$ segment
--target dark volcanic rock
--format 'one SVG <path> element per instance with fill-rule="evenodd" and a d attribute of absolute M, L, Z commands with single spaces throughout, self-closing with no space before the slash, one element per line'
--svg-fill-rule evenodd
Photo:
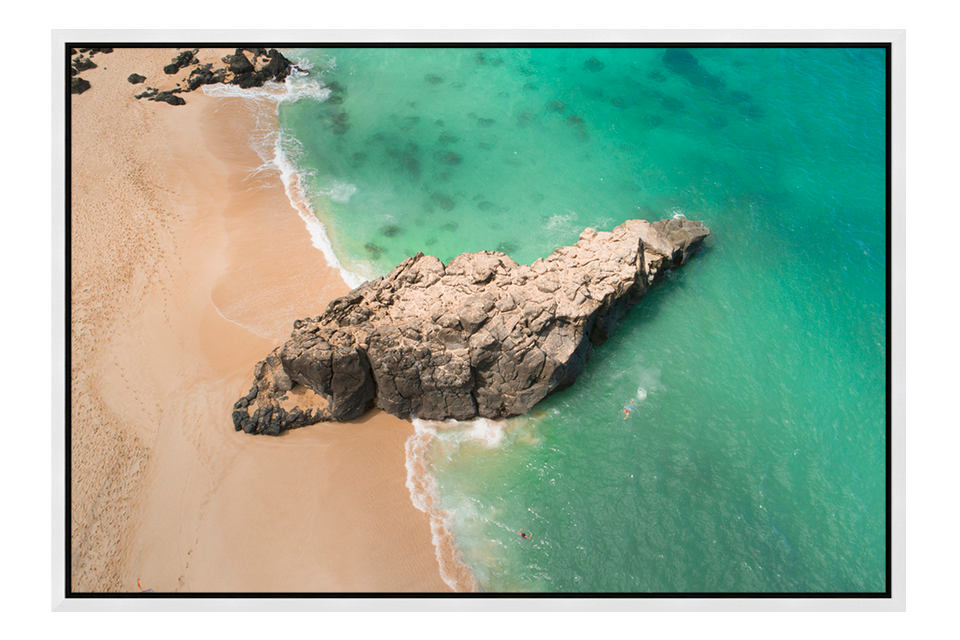
<path fill-rule="evenodd" d="M 242 49 L 237 49 L 235 54 L 224 57 L 223 62 L 227 63 L 229 71 L 236 75 L 238 75 L 255 71 L 255 66 L 244 53 Z"/>
<path fill-rule="evenodd" d="M 283 82 L 293 69 L 292 63 L 276 49 L 270 49 L 267 54 L 269 60 L 264 66 L 262 70 L 268 79 L 272 79 L 277 82 Z"/>
<path fill-rule="evenodd" d="M 184 99 L 175 94 L 181 92 L 175 89 L 175 90 L 160 92 L 148 99 L 155 101 L 167 103 L 174 106 L 178 106 L 186 104 Z"/>
<path fill-rule="evenodd" d="M 187 78 L 187 87 L 189 91 L 193 91 L 203 85 L 221 83 L 225 81 L 227 72 L 226 69 L 212 70 L 212 64 L 208 63 L 193 70 Z"/>
<path fill-rule="evenodd" d="M 73 75 L 77 74 L 90 69 L 97 68 L 97 66 L 90 58 L 86 58 L 82 56 L 78 56 L 77 58 L 73 59 L 72 66 L 74 72 Z"/>
<path fill-rule="evenodd" d="M 171 76 L 189 65 L 197 65 L 183 81 L 176 84 L 178 88 L 161 92 L 154 88 L 150 88 L 134 97 L 164 102 L 173 105 L 184 105 L 186 100 L 174 94 L 194 91 L 204 85 L 215 84 L 234 84 L 242 88 L 259 87 L 270 81 L 283 82 L 296 67 L 276 49 L 252 48 L 237 48 L 235 53 L 224 57 L 221 61 L 227 65 L 217 68 L 211 63 L 201 65 L 196 56 L 200 49 L 196 49 L 180 52 L 163 70 Z M 85 69 L 95 66 L 89 59 L 80 56 L 73 61 L 73 75 Z M 349 126 L 345 121 L 345 113 L 342 121 L 334 120 L 333 126 L 338 133 L 343 133 Z M 127 78 L 130 83 L 135 84 L 143 82 L 145 78 L 137 74 L 133 74 Z M 108 52 L 108 49 L 91 49 L 90 52 Z M 253 54 L 253 61 L 243 52 L 248 51 Z"/>
<path fill-rule="evenodd" d="M 194 57 L 199 50 L 195 49 L 193 50 L 182 52 L 172 59 L 171 64 L 164 67 L 164 72 L 169 75 L 175 74 L 183 68 L 193 63 L 197 62 Z"/>
<path fill-rule="evenodd" d="M 350 420 L 374 405 L 396 416 L 435 420 L 509 417 L 525 413 L 550 393 L 573 384 L 594 347 L 607 339 L 625 314 L 668 269 L 681 265 L 700 247 L 709 230 L 700 223 L 680 218 L 655 222 L 629 220 L 610 232 L 584 231 L 575 245 L 564 247 L 530 265 L 519 265 L 504 253 L 489 251 L 460 255 L 445 266 L 439 259 L 419 254 L 402 262 L 387 276 L 365 284 L 331 303 L 322 316 L 295 321 L 291 338 L 256 366 L 252 390 L 233 406 L 234 428 L 250 433 L 271 434 L 324 420 Z"/>
<path fill-rule="evenodd" d="M 80 94 L 82 93 L 91 87 L 90 83 L 86 80 L 82 78 L 78 77 L 73 77 L 71 83 L 71 93 L 76 94 Z"/>
<path fill-rule="evenodd" d="M 89 57 L 97 53 L 108 53 L 112 52 L 112 48 L 83 48 L 78 50 L 74 49 L 70 49 L 70 55 L 74 56 L 71 61 L 71 93 L 78 94 L 82 93 L 91 87 L 89 81 L 75 77 L 83 72 L 90 69 L 97 68 L 98 65 Z M 88 57 L 84 57 L 82 53 L 87 53 Z"/>
<path fill-rule="evenodd" d="M 223 61 L 229 64 L 228 71 L 234 75 L 230 82 L 244 88 L 258 87 L 271 80 L 281 82 L 292 72 L 293 65 L 277 49 L 271 49 L 261 56 L 266 60 L 259 69 L 244 53 L 242 49 L 238 49 L 234 55 L 224 57 Z M 260 60 L 255 56 L 254 61 Z"/>

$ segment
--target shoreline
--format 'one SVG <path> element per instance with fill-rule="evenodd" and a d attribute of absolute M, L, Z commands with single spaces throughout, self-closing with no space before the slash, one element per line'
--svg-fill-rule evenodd
<path fill-rule="evenodd" d="M 238 131 L 249 132 L 263 101 L 208 96 L 199 91 L 183 94 L 188 104 L 176 107 L 131 98 L 140 89 L 125 79 L 134 72 L 171 85 L 181 74 L 164 79 L 161 69 L 177 52 L 173 49 L 119 49 L 94 57 L 99 67 L 83 73 L 93 87 L 72 99 L 72 251 L 71 558 L 72 592 L 124 592 L 150 588 L 157 592 L 451 592 L 440 573 L 428 516 L 414 507 L 406 486 L 405 443 L 415 430 L 411 424 L 378 411 L 353 422 L 316 425 L 266 440 L 233 431 L 229 408 L 249 385 L 255 363 L 288 336 L 294 319 L 321 312 L 327 303 L 350 289 L 317 252 L 302 221 L 295 218 L 278 170 L 256 171 L 264 163 Z M 201 50 L 199 57 L 215 61 L 232 50 Z"/>

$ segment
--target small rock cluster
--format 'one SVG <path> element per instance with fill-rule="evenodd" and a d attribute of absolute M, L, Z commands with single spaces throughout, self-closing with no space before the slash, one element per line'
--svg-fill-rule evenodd
<path fill-rule="evenodd" d="M 700 247 L 710 231 L 700 223 L 680 218 L 655 221 L 629 220 L 608 233 L 585 229 L 576 245 L 565 247 L 529 265 L 519 265 L 504 253 L 490 251 L 462 254 L 445 265 L 439 259 L 420 253 L 402 262 L 387 276 L 367 283 L 331 303 L 321 316 L 296 321 L 290 339 L 255 366 L 253 388 L 233 406 L 234 428 L 250 433 L 276 435 L 282 431 L 326 420 L 341 421 L 356 418 L 373 405 L 398 417 L 416 416 L 428 420 L 498 418 L 523 414 L 549 394 L 573 384 L 595 346 L 605 341 L 625 314 L 667 270 L 681 265 Z"/>
<path fill-rule="evenodd" d="M 167 91 L 160 91 L 149 86 L 144 92 L 134 96 L 138 99 L 144 98 L 155 101 L 162 101 L 175 106 L 185 104 L 184 99 L 177 94 L 190 92 L 208 84 L 233 84 L 245 88 L 258 87 L 270 81 L 282 82 L 290 73 L 294 67 L 277 49 L 251 48 L 237 48 L 234 54 L 226 56 L 220 60 L 228 66 L 214 69 L 212 62 L 202 65 L 195 57 L 199 50 L 185 51 L 179 54 L 164 69 L 165 74 L 172 75 L 192 65 L 195 67 L 186 78 L 186 87 L 180 87 Z"/>
<path fill-rule="evenodd" d="M 221 61 L 226 66 L 215 68 L 212 63 L 202 64 L 196 57 L 198 49 L 181 51 L 163 70 L 166 75 L 174 75 L 189 67 L 194 67 L 185 80 L 185 86 L 164 91 L 148 86 L 135 98 L 167 103 L 176 106 L 187 103 L 181 95 L 195 90 L 206 84 L 233 84 L 245 88 L 262 86 L 268 81 L 283 82 L 295 66 L 276 49 L 254 48 L 237 48 L 234 54 L 226 55 Z M 79 94 L 91 88 L 90 81 L 77 76 L 84 71 L 98 66 L 89 58 L 95 53 L 109 53 L 114 50 L 110 48 L 93 49 L 71 49 L 72 63 L 72 93 Z M 132 84 L 143 84 L 148 78 L 133 72 L 127 79 Z"/>
<path fill-rule="evenodd" d="M 87 90 L 91 87 L 89 81 L 78 76 L 82 72 L 90 69 L 97 68 L 97 64 L 92 61 L 92 55 L 99 53 L 110 53 L 114 50 L 111 48 L 70 48 L 71 64 L 71 94 L 80 94 Z"/>

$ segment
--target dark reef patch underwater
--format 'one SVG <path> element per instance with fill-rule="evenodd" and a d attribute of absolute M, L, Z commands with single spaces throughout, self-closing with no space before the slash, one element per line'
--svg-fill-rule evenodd
<path fill-rule="evenodd" d="M 420 250 L 447 261 L 462 253 L 498 248 L 523 265 L 575 241 L 585 227 L 608 231 L 628 219 L 682 216 L 703 222 L 720 241 L 667 279 L 626 316 L 614 337 L 598 348 L 575 386 L 549 397 L 524 417 L 449 424 L 417 421 L 417 448 L 435 482 L 435 522 L 451 531 L 464 560 L 484 591 L 658 593 L 691 592 L 789 593 L 882 592 L 886 587 L 886 50 L 866 48 L 690 48 L 680 49 L 613 48 L 473 49 L 350 48 L 290 51 L 287 57 L 311 63 L 311 73 L 292 82 L 322 81 L 331 89 L 326 102 L 306 98 L 280 106 L 289 155 L 307 176 L 309 195 L 344 270 L 373 279 Z"/>

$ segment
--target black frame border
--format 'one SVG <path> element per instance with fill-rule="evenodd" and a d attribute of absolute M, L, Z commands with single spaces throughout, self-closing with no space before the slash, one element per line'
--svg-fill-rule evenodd
<path fill-rule="evenodd" d="M 65 232 L 64 343 L 64 487 L 64 597 L 68 600 L 130 600 L 134 601 L 236 599 L 388 599 L 433 599 L 475 601 L 532 599 L 539 600 L 571 599 L 576 600 L 601 599 L 631 600 L 666 599 L 691 600 L 768 599 L 772 600 L 893 599 L 893 504 L 892 500 L 893 448 L 893 173 L 893 43 L 888 41 L 786 42 L 693 42 L 668 41 L 646 42 L 482 42 L 372 42 L 343 41 L 285 42 L 248 40 L 155 42 L 84 40 L 70 39 L 63 44 L 64 83 L 64 228 Z M 479 48 L 494 49 L 567 48 L 590 49 L 639 48 L 657 49 L 664 48 L 710 49 L 719 48 L 848 48 L 885 49 L 886 94 L 886 461 L 886 586 L 883 592 L 722 592 L 667 592 L 509 593 L 303 592 L 85 593 L 72 591 L 71 508 L 72 433 L 71 342 L 72 310 L 71 196 L 72 157 L 71 49 L 93 47 L 134 48 L 230 48 L 255 46 L 281 49 L 304 48 Z"/>

